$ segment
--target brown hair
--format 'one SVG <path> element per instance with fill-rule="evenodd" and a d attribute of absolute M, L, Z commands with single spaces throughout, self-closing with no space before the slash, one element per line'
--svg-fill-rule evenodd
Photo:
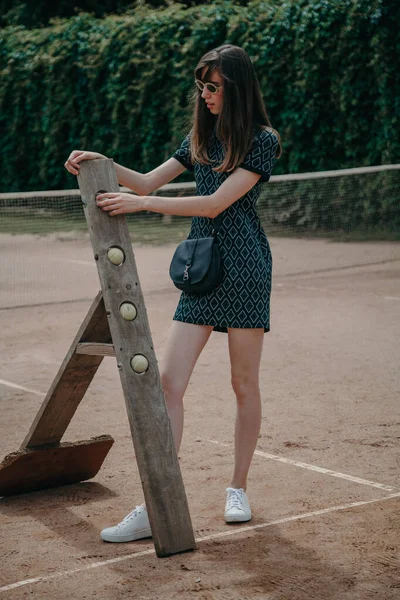
<path fill-rule="evenodd" d="M 224 88 L 223 108 L 217 118 L 209 112 L 199 90 L 195 90 L 193 124 L 191 134 L 191 154 L 192 160 L 204 164 L 210 164 L 208 153 L 208 145 L 212 132 L 215 126 L 217 136 L 225 148 L 225 156 L 222 163 L 213 170 L 218 172 L 231 171 L 241 164 L 252 145 L 255 133 L 263 129 L 268 129 L 277 135 L 279 143 L 277 158 L 281 153 L 281 148 L 279 134 L 272 128 L 261 93 L 257 77 L 249 56 L 241 47 L 227 44 L 210 51 L 203 56 L 194 71 L 195 79 L 201 79 L 201 71 L 207 66 L 207 80 L 211 75 L 212 71 L 218 70 L 223 80 Z"/>

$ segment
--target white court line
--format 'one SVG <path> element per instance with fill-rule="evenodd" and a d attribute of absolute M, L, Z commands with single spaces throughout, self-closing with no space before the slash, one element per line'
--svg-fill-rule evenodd
<path fill-rule="evenodd" d="M 365 485 L 393 493 L 397 487 L 387 485 L 353 476 L 344 473 L 338 472 L 325 468 L 276 455 L 256 450 L 254 454 L 273 460 L 301 468 L 307 469 L 312 471 L 342 479 L 355 483 Z M 44 397 L 45 394 L 19 385 L 5 380 L 0 379 L 0 384 L 2 384 L 12 388 L 18 389 Z M 222 446 L 229 447 L 230 444 L 208 439 L 207 442 Z"/>
<path fill-rule="evenodd" d="M 387 485 L 353 476 L 344 473 L 338 472 L 325 468 L 276 455 L 256 450 L 254 454 L 273 460 L 301 468 L 343 479 L 355 483 L 365 485 L 393 493 L 397 487 Z M 9 387 L 29 392 L 43 397 L 45 394 L 19 385 L 5 380 L 0 379 L 0 383 Z M 221 442 L 214 440 L 204 440 L 210 443 L 227 447 L 231 444 Z"/>
<path fill-rule="evenodd" d="M 87 265 L 94 266 L 95 264 L 94 260 L 92 261 L 81 260 L 75 259 L 63 259 L 63 262 L 66 262 L 76 264 Z M 58 258 L 54 260 L 59 260 Z"/>
<path fill-rule="evenodd" d="M 13 388 L 22 390 L 31 393 L 41 396 L 45 396 L 45 394 L 29 388 L 1 379 L 0 380 L 0 384 Z"/>
<path fill-rule="evenodd" d="M 225 531 L 210 535 L 200 538 L 196 538 L 196 543 L 199 543 L 223 537 L 240 534 L 257 529 L 261 529 L 277 525 L 339 511 L 362 506 L 400 497 L 400 493 L 395 493 L 383 498 L 350 503 L 283 518 L 268 522 L 251 526 L 237 527 L 229 531 Z M 90 564 L 84 566 L 69 570 L 58 572 L 48 575 L 31 578 L 0 587 L 0 592 L 4 592 L 27 585 L 46 581 L 99 567 L 106 566 L 142 556 L 155 554 L 154 548 L 147 550 Z"/>
<path fill-rule="evenodd" d="M 320 473 L 343 479 L 356 483 L 373 487 L 379 489 L 391 492 L 395 492 L 396 488 L 391 486 L 356 477 L 332 470 L 287 458 L 277 455 L 271 454 L 256 450 L 254 454 L 273 460 Z M 231 445 L 213 440 L 205 440 L 208 442 L 219 445 L 228 447 Z"/>
<path fill-rule="evenodd" d="M 308 285 L 295 284 L 296 289 L 301 290 L 326 292 L 330 289 L 327 287 L 320 287 Z M 400 297 L 394 296 L 383 296 L 383 300 L 392 300 L 399 301 Z M 370 292 L 368 295 L 372 297 L 378 298 L 382 298 L 381 294 Z M 286 285 L 282 283 L 275 283 L 275 287 L 283 287 Z M 340 292 L 345 291 L 345 288 L 340 288 L 342 289 L 336 290 Z"/>

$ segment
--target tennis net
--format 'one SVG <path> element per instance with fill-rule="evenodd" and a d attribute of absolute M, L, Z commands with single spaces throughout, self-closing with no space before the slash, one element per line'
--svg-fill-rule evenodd
<path fill-rule="evenodd" d="M 79 190 L 0 194 L 0 308 L 90 299 L 95 294 L 99 286 Z M 400 240 L 400 164 L 322 172 L 273 176 L 268 184 L 263 185 L 257 212 L 268 236 L 325 237 L 339 241 L 360 240 Z M 150 213 L 127 214 L 127 221 L 135 251 L 150 245 L 174 245 L 187 236 L 191 219 Z M 194 183 L 168 184 L 156 192 L 161 195 L 172 196 L 194 195 L 196 191 Z"/>

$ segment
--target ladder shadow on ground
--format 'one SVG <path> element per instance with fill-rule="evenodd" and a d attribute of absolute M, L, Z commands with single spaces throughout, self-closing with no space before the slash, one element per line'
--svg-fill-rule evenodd
<path fill-rule="evenodd" d="M 98 522 L 98 511 L 94 510 L 92 504 L 112 500 L 115 504 L 115 498 L 119 496 L 112 490 L 97 482 L 82 482 L 76 484 L 10 497 L 0 497 L 0 510 L 4 517 L 21 518 L 31 517 L 33 521 L 42 524 L 49 533 L 48 540 L 55 537 L 60 539 L 60 543 L 64 542 L 68 545 L 92 554 L 95 552 L 107 555 L 112 545 L 104 544 L 99 537 L 101 526 L 107 526 L 111 523 L 105 523 L 100 526 L 94 525 L 94 521 Z M 85 516 L 80 516 L 74 511 L 74 507 L 86 507 Z M 33 529 L 31 534 L 33 538 L 32 551 L 34 551 L 35 539 L 35 530 Z M 108 507 L 104 507 L 104 519 L 107 520 Z"/>

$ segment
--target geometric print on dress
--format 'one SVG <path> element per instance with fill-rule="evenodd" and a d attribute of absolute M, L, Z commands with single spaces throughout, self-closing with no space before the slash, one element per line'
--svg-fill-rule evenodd
<path fill-rule="evenodd" d="M 207 294 L 199 296 L 182 292 L 174 317 L 175 320 L 191 323 L 215 326 L 213 330 L 226 332 L 228 327 L 247 328 L 263 328 L 268 332 L 270 325 L 270 303 L 272 268 L 272 257 L 268 241 L 257 214 L 256 205 L 261 189 L 261 180 L 267 181 L 270 176 L 277 144 L 276 136 L 264 130 L 255 140 L 241 167 L 261 173 L 262 177 L 248 193 L 230 206 L 224 211 L 218 234 L 218 242 L 224 265 L 224 277 L 221 285 Z M 209 149 L 210 165 L 194 164 L 194 172 L 198 194 L 202 196 L 212 194 L 229 177 L 229 173 L 217 173 L 211 169 L 223 160 L 223 146 L 214 134 Z M 205 217 L 193 217 L 188 239 L 209 236 L 213 228 L 212 220 Z M 174 156 L 183 164 L 191 166 L 189 150 L 189 140 L 187 136 Z"/>

